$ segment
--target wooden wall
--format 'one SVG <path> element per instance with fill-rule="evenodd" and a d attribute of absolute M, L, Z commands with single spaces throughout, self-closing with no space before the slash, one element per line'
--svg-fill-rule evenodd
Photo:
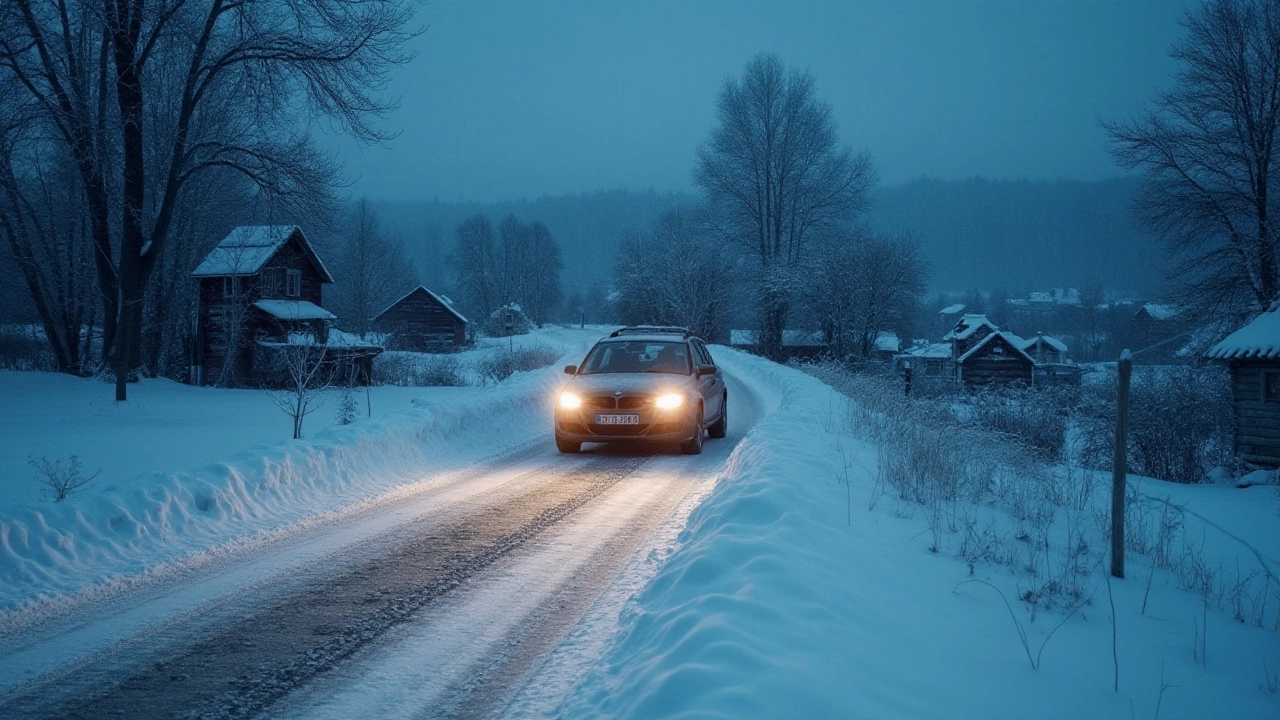
<path fill-rule="evenodd" d="M 966 387 L 973 388 L 995 384 L 1008 385 L 1020 383 L 1031 387 L 1034 364 L 1001 336 L 997 336 L 975 353 L 965 360 L 960 369 L 962 381 Z"/>
<path fill-rule="evenodd" d="M 1280 402 L 1264 400 L 1263 374 L 1269 371 L 1280 372 L 1280 361 L 1236 361 L 1231 364 L 1236 425 L 1235 432 L 1236 451 L 1246 461 L 1270 467 L 1280 466 Z"/>
<path fill-rule="evenodd" d="M 426 352 L 453 349 L 464 345 L 466 324 L 442 303 L 420 288 L 414 291 L 378 316 L 374 323 L 376 331 L 388 334 L 388 349 Z"/>

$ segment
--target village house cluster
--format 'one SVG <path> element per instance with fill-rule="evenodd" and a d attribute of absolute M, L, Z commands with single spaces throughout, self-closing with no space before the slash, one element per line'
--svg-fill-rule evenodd
<path fill-rule="evenodd" d="M 467 341 L 467 320 L 446 299 L 420 285 L 373 317 L 374 334 L 364 337 L 338 329 L 339 318 L 323 307 L 323 287 L 335 280 L 298 226 L 238 226 L 212 250 L 191 274 L 199 286 L 195 364 L 190 374 L 194 384 L 233 387 L 278 386 L 286 381 L 291 352 L 308 350 L 312 362 L 326 364 L 335 382 L 364 385 L 373 381 L 373 358 L 385 349 L 427 351 L 456 349 Z"/>

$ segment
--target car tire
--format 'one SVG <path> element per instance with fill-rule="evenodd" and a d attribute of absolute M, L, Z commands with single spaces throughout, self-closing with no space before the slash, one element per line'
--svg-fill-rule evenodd
<path fill-rule="evenodd" d="M 555 442 L 557 448 L 560 453 L 571 454 L 579 453 L 581 449 L 581 443 L 561 439 L 557 437 Z"/>
<path fill-rule="evenodd" d="M 702 423 L 704 410 L 700 407 L 697 421 L 695 424 L 696 429 L 693 438 L 681 445 L 681 449 L 684 454 L 691 455 L 696 455 L 702 453 L 703 443 L 703 427 Z"/>
<path fill-rule="evenodd" d="M 708 428 L 708 434 L 710 438 L 717 439 L 721 439 L 725 437 L 727 433 L 727 392 L 722 399 L 722 411 L 719 419 Z"/>

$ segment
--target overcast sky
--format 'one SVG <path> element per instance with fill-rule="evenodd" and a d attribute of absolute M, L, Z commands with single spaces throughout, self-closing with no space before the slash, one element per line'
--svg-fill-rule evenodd
<path fill-rule="evenodd" d="M 390 199 L 496 200 L 617 188 L 690 191 L 693 155 L 713 124 L 715 94 L 758 51 L 776 52 L 788 65 L 808 68 L 814 74 L 819 96 L 833 107 L 843 142 L 873 155 L 883 184 L 896 184 L 921 176 L 951 179 L 970 177 L 1095 179 L 1117 175 L 1096 119 L 1138 113 L 1156 90 L 1167 86 L 1173 67 L 1165 51 L 1180 34 L 1181 0 L 856 0 L 758 2 L 750 0 L 576 0 L 434 0 L 421 8 L 418 18 L 430 27 L 414 44 L 418 57 L 397 72 L 393 90 L 403 102 L 388 124 L 402 134 L 387 147 L 360 147 L 345 139 L 326 136 L 356 182 L 351 192 Z"/>

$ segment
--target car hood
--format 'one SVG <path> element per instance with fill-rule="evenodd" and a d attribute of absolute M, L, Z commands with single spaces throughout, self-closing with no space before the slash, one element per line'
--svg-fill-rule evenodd
<path fill-rule="evenodd" d="M 692 376 L 670 373 L 603 373 L 597 374 L 575 376 L 566 388 L 579 393 L 612 395 L 619 391 L 625 395 L 653 393 L 664 390 L 689 390 L 693 385 Z"/>

